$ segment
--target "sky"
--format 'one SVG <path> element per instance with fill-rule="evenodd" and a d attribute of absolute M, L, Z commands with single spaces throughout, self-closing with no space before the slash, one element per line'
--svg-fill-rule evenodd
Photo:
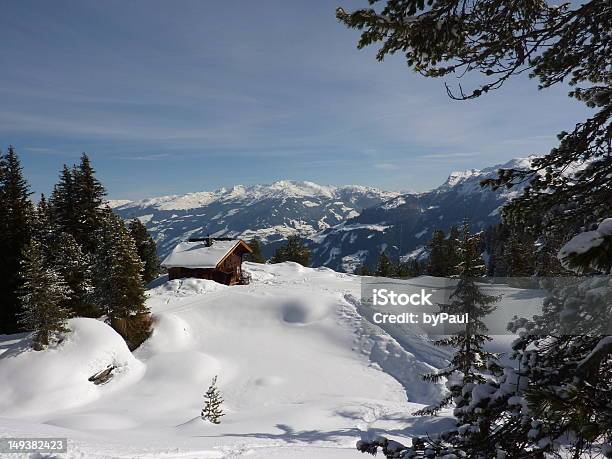
<path fill-rule="evenodd" d="M 373 49 L 357 50 L 358 32 L 347 29 L 334 18 L 336 5 L 351 9 L 368 5 L 366 0 L 217 1 L 89 0 L 62 1 L 0 0 L 0 149 L 13 145 L 22 159 L 25 173 L 35 193 L 49 193 L 63 164 L 73 164 L 87 151 L 111 199 L 133 199 L 208 190 L 240 184 L 270 183 L 280 179 L 307 180 L 329 185 L 358 184 L 393 190 L 426 190 L 441 184 L 451 171 L 486 167 L 522 156 L 547 153 L 556 143 L 556 132 L 571 128 L 586 115 L 584 107 L 567 97 L 564 86 L 538 92 L 536 81 L 521 76 L 487 97 L 465 102 L 450 100 L 443 84 L 469 86 L 467 79 L 427 79 L 411 71 L 399 55 L 377 63 Z"/>

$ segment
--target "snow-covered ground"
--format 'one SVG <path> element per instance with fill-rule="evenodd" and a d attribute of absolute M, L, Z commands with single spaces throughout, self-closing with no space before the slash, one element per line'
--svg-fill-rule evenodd
<path fill-rule="evenodd" d="M 323 268 L 311 269 L 290 262 L 277 265 L 245 264 L 253 277 L 252 285 L 227 287 L 210 281 L 190 279 L 166 282 L 162 277 L 150 290 L 148 303 L 157 320 L 153 336 L 132 355 L 116 332 L 100 321 L 80 318 L 70 320 L 71 334 L 57 347 L 39 353 L 27 349 L 27 335 L 0 336 L 0 436 L 53 436 L 69 438 L 69 453 L 58 457 L 85 458 L 343 458 L 360 457 L 354 445 L 364 431 L 380 432 L 402 441 L 412 435 L 438 431 L 453 421 L 444 416 L 433 419 L 413 417 L 409 413 L 439 398 L 444 388 L 422 382 L 419 375 L 444 364 L 445 353 L 401 327 L 381 329 L 360 317 L 360 278 Z M 204 394 L 214 375 L 218 375 L 226 413 L 219 426 L 200 420 Z M 111 364 L 118 367 L 111 382 L 97 386 L 88 381 L 89 376 Z"/>

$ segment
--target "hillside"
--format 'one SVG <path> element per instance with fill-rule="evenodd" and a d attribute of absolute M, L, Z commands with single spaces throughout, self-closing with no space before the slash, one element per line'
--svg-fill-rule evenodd
<path fill-rule="evenodd" d="M 521 191 L 523 187 L 518 187 L 510 191 L 503 189 L 495 191 L 481 187 L 480 182 L 485 179 L 496 177 L 499 168 L 527 168 L 530 162 L 529 158 L 523 158 L 480 170 L 471 170 L 451 173 L 445 183 L 433 190 L 425 193 L 401 195 L 386 202 L 365 209 L 361 214 L 331 228 L 323 230 L 315 237 L 314 258 L 313 262 L 315 266 L 323 265 L 338 270 L 352 272 L 357 266 L 364 264 L 375 267 L 380 252 L 385 250 L 392 259 L 418 255 L 436 228 L 447 231 L 452 225 L 460 225 L 465 218 L 469 220 L 473 231 L 483 230 L 488 226 L 499 222 L 499 213 L 501 206 Z"/>
<path fill-rule="evenodd" d="M 359 306 L 360 278 L 322 268 L 305 268 L 296 264 L 262 265 L 246 264 L 254 279 L 252 285 L 229 287 L 209 281 L 192 279 L 169 281 L 161 277 L 149 292 L 148 304 L 157 319 L 153 336 L 132 354 L 112 328 L 97 320 L 80 318 L 70 320 L 71 331 L 64 342 L 43 352 L 28 351 L 26 335 L 0 335 L 0 436 L 31 435 L 70 437 L 70 458 L 229 458 L 244 457 L 262 458 L 359 457 L 353 446 L 363 433 L 392 432 L 396 438 L 436 431 L 451 421 L 445 416 L 431 420 L 411 417 L 410 412 L 439 398 L 444 388 L 421 381 L 420 375 L 444 364 L 447 353 L 403 326 L 380 328 L 361 315 Z M 214 375 L 218 375 L 227 414 L 220 425 L 205 424 L 199 417 L 205 391 Z M 95 386 L 87 377 L 111 364 L 118 368 L 108 384 Z M 526 298 L 519 290 L 505 288 L 506 302 Z M 435 278 L 423 277 L 414 280 L 418 286 L 434 286 Z"/>

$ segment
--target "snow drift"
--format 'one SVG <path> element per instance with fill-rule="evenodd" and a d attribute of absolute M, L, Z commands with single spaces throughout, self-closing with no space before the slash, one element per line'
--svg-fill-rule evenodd
<path fill-rule="evenodd" d="M 23 436 L 31 435 L 60 436 L 70 438 L 69 457 L 147 457 L 181 458 L 236 457 L 355 457 L 354 444 L 363 432 L 385 432 L 405 441 L 406 436 L 436 431 L 451 420 L 443 416 L 433 421 L 409 415 L 417 409 L 438 399 L 444 389 L 421 381 L 420 375 L 444 363 L 444 354 L 424 340 L 398 329 L 382 329 L 367 322 L 359 311 L 360 278 L 323 268 L 311 269 L 292 263 L 265 265 L 245 263 L 253 279 L 252 285 L 227 287 L 207 280 L 161 278 L 150 285 L 148 304 L 157 319 L 152 337 L 132 354 L 118 335 L 104 323 L 91 319 L 73 319 L 68 323 L 71 331 L 60 345 L 38 353 L 27 349 L 28 335 L 2 336 L 0 344 L 0 435 Z M 216 374 L 226 413 L 220 425 L 205 423 L 199 417 L 204 393 Z M 109 364 L 118 367 L 113 378 L 104 385 L 96 386 L 87 378 Z"/>

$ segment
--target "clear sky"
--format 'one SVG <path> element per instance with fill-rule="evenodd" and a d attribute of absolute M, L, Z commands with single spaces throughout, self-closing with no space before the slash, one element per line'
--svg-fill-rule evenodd
<path fill-rule="evenodd" d="M 356 50 L 358 34 L 335 21 L 335 6 L 351 8 L 367 5 L 366 0 L 190 1 L 119 0 L 89 1 L 0 0 L 0 149 L 13 143 L 21 157 L 34 191 L 49 192 L 63 163 L 73 164 L 83 150 L 88 152 L 112 198 L 135 198 L 213 189 L 236 184 L 268 183 L 281 179 L 309 180 L 324 184 L 364 184 L 389 189 L 425 190 L 441 183 L 451 170 L 486 167 L 519 156 L 547 152 L 555 143 L 556 132 L 573 127 L 586 113 L 581 105 L 566 97 L 566 87 L 537 92 L 537 83 L 521 77 L 496 93 L 476 101 L 459 102 L 448 99 L 441 79 L 426 79 L 411 72 L 400 57 L 380 63 L 373 58 L 374 50 Z"/>

